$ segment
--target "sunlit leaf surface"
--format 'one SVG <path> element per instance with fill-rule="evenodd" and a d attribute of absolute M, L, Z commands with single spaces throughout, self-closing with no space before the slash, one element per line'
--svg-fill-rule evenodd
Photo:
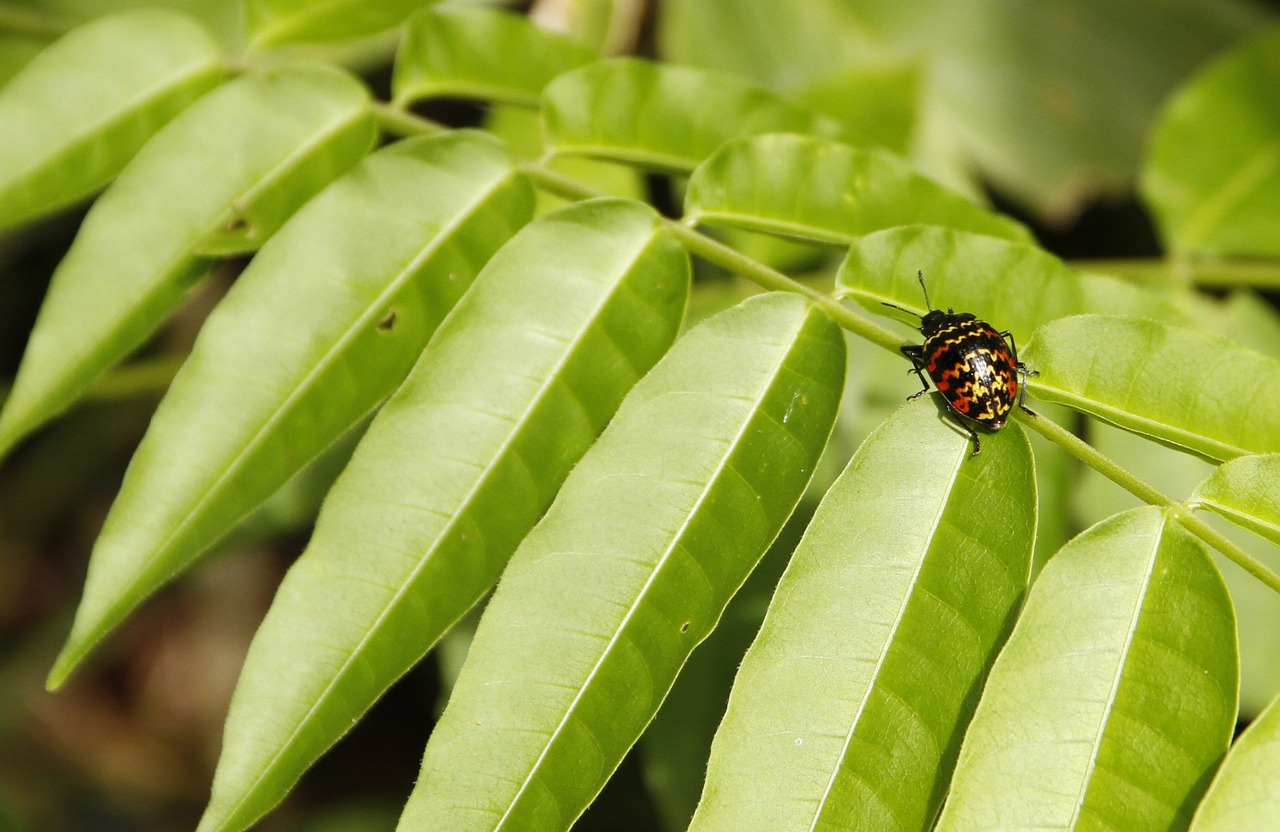
<path fill-rule="evenodd" d="M 184 111 L 153 138 L 92 208 L 55 273 L 0 420 L 0 455 L 31 430 L 69 406 L 95 377 L 145 342 L 213 264 L 209 254 L 252 250 L 268 238 L 297 208 L 367 153 L 375 133 L 367 91 L 349 74 L 321 65 L 299 65 L 245 75 L 219 88 Z"/>
<path fill-rule="evenodd" d="M 1041 373 L 1028 383 L 1036 396 L 1076 408 L 1123 428 L 1193 452 L 1210 459 L 1225 460 L 1248 454 L 1280 451 L 1280 397 L 1271 394 L 1280 387 L 1280 362 L 1220 337 L 1144 319 L 1083 314 L 1053 322 L 1040 329 L 1022 359 Z"/>
<path fill-rule="evenodd" d="M 312 458 L 363 418 L 403 380 L 434 330 L 490 256 L 530 217 L 532 193 L 497 140 L 477 133 L 459 132 L 442 137 L 404 141 L 375 154 L 312 201 L 261 251 L 206 322 L 192 352 L 155 415 L 95 545 L 75 625 L 49 680 L 57 686 L 84 655 L 145 597 L 182 570 Z"/>
<path fill-rule="evenodd" d="M 420 778 L 401 819 L 401 830 L 566 829 L 590 802 L 656 711 L 692 648 L 710 632 L 730 598 L 780 529 L 804 490 L 833 423 L 844 371 L 844 339 L 831 321 L 796 295 L 761 296 L 709 319 L 685 335 L 659 365 L 634 388 L 603 435 L 574 469 L 545 518 L 521 544 L 490 601 L 448 706 L 429 741 Z"/>
<path fill-rule="evenodd" d="M 223 72 L 220 52 L 210 36 L 190 19 L 157 9 L 112 14 L 72 31 L 36 56 L 0 91 L 0 227 L 13 225 L 72 204 L 94 193 L 113 179 L 156 131 L 219 81 Z"/>
<path fill-rule="evenodd" d="M 704 797 L 690 830 L 755 829 L 927 829 L 935 815 L 983 679 L 1008 631 L 1026 588 L 1035 534 L 1035 485 L 1029 445 L 1018 427 L 985 439 L 981 455 L 971 458 L 968 438 L 940 416 L 934 401 L 920 401 L 904 407 L 868 438 L 822 502 L 781 581 L 761 631 L 742 665 L 712 751 Z"/>
<path fill-rule="evenodd" d="M 327 501 L 307 550 L 290 571 L 250 651 L 227 723 L 221 761 L 201 830 L 243 829 L 276 803 L 304 770 L 492 586 L 515 547 L 546 509 L 566 474 L 603 428 L 628 389 L 669 348 L 679 326 L 688 292 L 689 260 L 652 211 L 637 203 L 615 200 L 584 203 L 560 210 L 526 227 L 495 255 L 439 331 L 407 380 L 381 411 Z"/>
<path fill-rule="evenodd" d="M 1235 724 L 1238 678 L 1234 615 L 1223 581 L 1202 545 L 1152 506 L 1115 515 L 1069 542 L 1047 564 L 1035 582 L 1014 632 L 994 665 L 964 742 L 938 829 L 942 832 L 993 828 L 1166 830 L 1184 828 L 1226 749 Z"/>

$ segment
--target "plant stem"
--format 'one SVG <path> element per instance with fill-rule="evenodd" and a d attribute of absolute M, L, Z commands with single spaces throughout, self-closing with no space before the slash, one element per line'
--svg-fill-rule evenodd
<path fill-rule="evenodd" d="M 765 289 L 777 291 L 788 291 L 804 295 L 825 312 L 842 327 L 894 353 L 909 343 L 891 331 L 854 312 L 829 295 L 811 288 L 743 254 L 735 249 L 709 237 L 676 220 L 667 220 L 668 227 L 682 244 L 692 253 L 743 276 Z"/>
<path fill-rule="evenodd" d="M 1272 589 L 1280 593 L 1280 577 L 1193 514 L 1187 507 L 1145 482 L 1061 426 L 1043 417 L 1016 412 L 1014 417 L 1150 505 L 1161 506 L 1179 523 Z M 744 277 L 767 290 L 800 293 L 820 307 L 843 328 L 895 353 L 908 343 L 889 330 L 852 311 L 831 296 L 807 286 L 676 220 L 666 219 L 667 228 L 693 254 Z M 605 195 L 547 167 L 543 162 L 521 162 L 520 169 L 542 190 L 571 201 L 597 198 Z M 401 135 L 435 134 L 447 128 L 384 103 L 374 107 L 385 130 Z M 1196 274 L 1222 277 L 1245 274 L 1264 278 L 1280 286 L 1280 265 L 1240 264 L 1203 264 L 1196 267 Z M 1073 264 L 1078 268 L 1089 268 L 1118 275 L 1137 276 L 1168 265 L 1164 260 L 1128 260 L 1124 261 L 1083 261 Z M 1227 267 L 1247 270 L 1230 272 Z"/>
<path fill-rule="evenodd" d="M 1175 500 L 1139 478 L 1060 425 L 1041 416 L 1034 416 L 1018 411 L 1014 415 L 1022 424 L 1036 431 L 1115 483 L 1147 503 L 1164 508 L 1176 521 L 1273 590 L 1280 592 L 1280 574 L 1275 573 L 1192 513 L 1186 505 Z"/>
<path fill-rule="evenodd" d="M 607 196 L 605 194 L 551 169 L 541 162 L 522 162 L 519 166 L 521 171 L 533 181 L 536 186 L 550 194 L 569 200 L 583 200 Z"/>
<path fill-rule="evenodd" d="M 691 253 L 748 279 L 765 289 L 802 294 L 821 308 L 842 327 L 876 344 L 894 352 L 908 343 L 889 330 L 852 311 L 827 294 L 813 289 L 676 220 L 666 219 L 666 227 Z M 540 187 L 553 194 L 568 199 L 587 199 L 603 195 L 538 163 L 530 162 L 521 164 L 521 170 Z"/>
<path fill-rule="evenodd" d="M 1188 270 L 1190 279 L 1194 285 L 1216 287 L 1250 286 L 1271 289 L 1280 287 L 1280 260 L 1238 260 L 1212 261 L 1187 259 L 1179 262 Z M 1172 268 L 1172 261 L 1155 258 L 1110 260 L 1088 260 L 1072 261 L 1069 265 L 1080 271 L 1092 271 L 1142 281 L 1146 280 L 1154 273 Z"/>
<path fill-rule="evenodd" d="M 450 132 L 451 128 L 420 116 L 387 103 L 374 102 L 373 109 L 379 124 L 383 130 L 394 135 L 402 136 L 435 135 Z"/>

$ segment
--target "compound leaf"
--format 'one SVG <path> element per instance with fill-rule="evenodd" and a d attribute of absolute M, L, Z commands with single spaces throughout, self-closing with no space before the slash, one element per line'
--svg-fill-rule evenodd
<path fill-rule="evenodd" d="M 395 100 L 398 106 L 433 97 L 471 98 L 537 107 L 542 89 L 556 76 L 597 59 L 598 55 L 591 48 L 567 37 L 540 28 L 523 16 L 494 10 L 470 9 L 429 9 L 411 19 L 396 58 L 392 84 Z"/>
<path fill-rule="evenodd" d="M 226 726 L 223 752 L 202 830 L 243 829 L 276 803 L 306 767 L 353 725 L 369 706 L 492 586 L 516 546 L 544 512 L 570 468 L 594 441 L 630 387 L 662 356 L 676 336 L 689 291 L 688 257 L 652 211 L 632 201 L 581 202 L 529 224 L 494 256 L 438 332 L 407 380 L 380 412 L 327 500 L 308 548 L 290 571 L 250 650 Z"/>
<path fill-rule="evenodd" d="M 132 462 L 92 554 L 84 593 L 71 634 L 49 679 L 54 686 L 140 601 L 181 571 L 299 469 L 386 398 L 404 378 L 438 324 L 491 255 L 531 216 L 532 191 L 496 139 L 463 131 L 444 137 L 405 141 L 378 152 L 313 200 L 260 252 L 206 322 L 190 356 L 160 406 Z"/>
<path fill-rule="evenodd" d="M 769 294 L 749 300 L 694 327 L 628 395 L 609 427 L 569 476 L 551 509 L 516 552 L 489 603 L 452 697 L 427 746 L 421 775 L 400 822 L 403 830 L 565 829 L 582 813 L 652 717 L 690 652 L 713 628 L 727 603 L 781 527 L 803 492 L 834 421 L 844 370 L 844 338 L 827 316 L 795 295 Z"/>
<path fill-rule="evenodd" d="M 942 831 L 1001 828 L 1165 830 L 1184 827 L 1225 751 L 1235 725 L 1238 671 L 1233 609 L 1221 577 L 1202 545 L 1156 507 L 1144 507 L 1113 516 L 1075 538 L 1050 559 L 1032 587 L 1026 607 L 992 670 L 963 744 L 938 829 Z"/>
<path fill-rule="evenodd" d="M 155 132 L 219 81 L 223 73 L 219 49 L 208 33 L 188 18 L 158 8 L 112 14 L 73 30 L 35 56 L 0 92 L 0 227 L 12 226 L 82 200 L 109 183 Z"/>
<path fill-rule="evenodd" d="M 712 750 L 704 796 L 691 829 L 927 829 L 935 815 L 983 679 L 1009 630 L 1028 583 L 1035 532 L 1035 485 L 1030 446 L 1018 427 L 984 440 L 982 454 L 971 458 L 968 438 L 943 419 L 932 401 L 904 406 L 869 437 L 821 503 L 779 586 L 762 629 L 744 660 Z"/>
<path fill-rule="evenodd" d="M 66 408 L 94 378 L 144 342 L 212 265 L 208 254 L 250 249 L 262 243 L 301 204 L 365 155 L 374 138 L 374 127 L 367 92 L 345 72 L 319 65 L 290 67 L 242 76 L 200 99 L 158 133 L 94 205 L 53 278 L 0 422 L 0 454 L 37 426 Z"/>
<path fill-rule="evenodd" d="M 1157 218 L 1167 245 L 1175 251 L 1225 255 L 1280 256 L 1280 239 L 1275 232 L 1276 217 L 1280 214 L 1280 101 L 1274 93 L 1280 86 L 1280 28 L 1229 52 L 1171 98 L 1155 131 L 1142 178 L 1142 189 Z"/>
<path fill-rule="evenodd" d="M 685 199 L 685 220 L 695 223 L 719 224 L 843 245 L 876 230 L 916 223 L 926 223 L 1031 243 L 1029 232 L 1018 223 L 975 204 L 913 170 L 907 162 L 884 151 L 859 149 L 836 141 L 791 134 L 769 134 L 727 142 L 692 173 Z"/>
<path fill-rule="evenodd" d="M 659 170 L 689 173 L 724 142 L 738 136 L 775 132 L 833 134 L 837 129 L 831 121 L 807 111 L 766 90 L 751 85 L 735 77 L 686 67 L 656 64 L 637 59 L 610 59 L 591 64 L 561 75 L 544 89 L 542 104 L 547 149 L 555 153 L 585 155 Z"/>
<path fill-rule="evenodd" d="M 1280 451 L 1280 398 L 1272 394 L 1280 387 L 1280 362 L 1218 336 L 1144 319 L 1083 314 L 1052 322 L 1041 328 L 1023 354 L 1024 362 L 1041 372 L 1028 383 L 1037 397 L 1069 406 L 1126 429 L 1217 461 L 1244 455 Z"/>

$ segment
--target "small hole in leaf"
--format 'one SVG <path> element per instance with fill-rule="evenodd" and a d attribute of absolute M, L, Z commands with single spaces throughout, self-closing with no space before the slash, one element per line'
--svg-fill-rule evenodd
<path fill-rule="evenodd" d="M 377 326 L 378 330 L 382 332 L 389 332 L 393 330 L 396 324 L 397 316 L 397 310 L 391 309 L 379 322 Z"/>
<path fill-rule="evenodd" d="M 691 624 L 692 623 L 687 621 L 682 624 L 680 628 L 680 632 L 683 633 L 687 632 L 690 628 Z"/>

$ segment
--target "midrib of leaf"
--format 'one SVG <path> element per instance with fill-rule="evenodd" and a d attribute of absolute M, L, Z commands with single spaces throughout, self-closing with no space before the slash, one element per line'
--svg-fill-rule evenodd
<path fill-rule="evenodd" d="M 169 83 L 158 83 L 140 90 L 133 96 L 127 99 L 121 108 L 79 125 L 80 129 L 73 128 L 72 135 L 67 143 L 67 149 L 88 141 L 95 134 L 114 121 L 118 120 L 124 115 L 130 115 L 147 109 L 144 105 L 160 97 L 166 97 L 190 81 L 209 70 L 208 65 L 196 65 L 190 67 L 184 75 L 169 79 Z M 63 152 L 53 160 L 45 160 L 45 164 L 37 164 L 27 169 L 27 178 L 50 168 L 59 167 L 62 163 L 56 160 L 64 159 L 67 154 Z"/>
<path fill-rule="evenodd" d="M 930 526 L 929 543 L 924 556 L 919 557 L 912 572 L 911 579 L 876 662 L 870 677 L 871 681 L 860 702 L 847 731 L 838 759 L 827 784 L 817 804 L 808 832 L 815 832 L 839 774 L 843 769 L 843 762 L 871 695 L 879 680 L 881 670 L 904 618 L 927 558 L 928 550 L 933 548 L 935 535 L 951 499 L 950 495 L 942 501 Z M 954 484 L 964 459 L 961 455 L 953 467 L 950 481 Z M 964 452 L 967 454 L 967 444 Z"/>
<path fill-rule="evenodd" d="M 1082 395 L 1075 394 L 1037 382 L 1031 382 L 1028 387 L 1038 392 L 1049 392 L 1045 400 L 1070 406 L 1115 425 L 1125 430 L 1161 439 L 1182 440 L 1179 444 L 1197 453 L 1201 453 L 1223 461 L 1250 454 L 1254 452 L 1190 431 L 1185 430 L 1164 422 L 1160 422 Z"/>
<path fill-rule="evenodd" d="M 549 148 L 538 164 L 547 164 L 558 156 L 583 156 L 676 174 L 689 174 L 697 164 L 691 164 L 689 158 L 673 154 L 667 154 L 638 150 L 620 145 L 602 145 L 594 143 L 576 143 L 568 145 L 561 144 Z"/>
<path fill-rule="evenodd" d="M 1273 173 L 1280 162 L 1280 142 L 1273 142 L 1260 150 L 1221 187 L 1212 198 L 1204 202 L 1198 211 L 1191 216 L 1183 227 L 1182 240 L 1177 244 L 1180 249 L 1203 243 L 1206 237 L 1213 233 L 1226 215 Z"/>
<path fill-rule="evenodd" d="M 252 205 L 255 198 L 275 184 L 278 176 L 289 169 L 293 163 L 306 157 L 312 150 L 321 146 L 329 139 L 369 114 L 368 108 L 362 107 L 348 116 L 335 118 L 314 133 L 312 138 L 300 144 L 276 164 L 266 170 L 262 176 L 244 192 L 231 200 L 231 207 L 220 215 L 210 228 L 206 230 L 200 239 L 224 230 L 229 221 L 241 215 L 241 211 Z M 237 206 L 246 206 L 239 210 Z"/>
<path fill-rule="evenodd" d="M 232 474 L 241 467 L 246 457 L 257 448 L 268 434 L 322 373 L 328 370 L 355 336 L 382 312 L 382 305 L 399 291 L 422 263 L 436 252 L 441 244 L 477 210 L 496 189 L 515 175 L 513 171 L 509 171 L 484 190 L 449 222 L 443 225 L 431 243 L 412 259 L 388 285 L 322 357 L 234 457 L 210 487 L 178 524 L 153 551 L 153 555 L 167 549 L 176 538 L 180 537 Z"/>
<path fill-rule="evenodd" d="M 1256 533 L 1275 541 L 1280 540 L 1280 526 L 1259 517 L 1255 514 L 1226 505 L 1216 500 L 1202 500 L 1193 500 L 1193 505 L 1197 502 L 1202 506 L 1230 519 L 1234 518 L 1233 522 Z"/>
<path fill-rule="evenodd" d="M 1124 674 L 1125 665 L 1133 644 L 1144 603 L 1154 570 L 1154 561 L 1159 555 L 1159 550 L 1169 519 L 1162 514 L 1159 530 L 1152 544 L 1140 589 L 1135 596 L 1135 602 L 1123 645 L 1119 654 L 1110 690 L 1105 701 L 1104 716 L 1098 723 L 1089 760 L 1073 810 L 1072 818 L 1065 828 L 1077 829 L 1101 748 L 1101 738 L 1110 719 Z"/>
<path fill-rule="evenodd" d="M 743 437 L 761 410 L 762 392 L 755 399 L 755 404 L 742 421 L 708 481 L 660 556 L 633 603 L 629 607 L 569 704 L 562 719 L 547 737 L 547 741 L 514 795 L 510 799 L 506 809 L 493 828 L 494 832 L 502 829 L 541 767 L 548 753 L 574 714 L 580 702 L 636 613 L 646 599 L 654 583 L 687 531 L 690 523 L 698 514 L 709 495 L 715 490 L 734 452 L 740 445 Z M 791 347 L 782 353 L 769 372 L 768 380 L 760 389 L 765 392 L 776 383 L 779 372 L 795 350 L 796 344 L 793 339 Z M 807 313 L 797 327 L 797 331 L 805 326 L 808 318 Z"/>
<path fill-rule="evenodd" d="M 461 508 L 450 517 L 441 531 L 427 548 L 432 549 L 441 540 L 447 538 L 457 524 L 462 521 L 476 495 L 484 485 L 498 462 L 505 458 L 534 412 L 538 410 L 546 396 L 559 380 L 562 371 L 578 353 L 584 341 L 594 329 L 603 311 L 620 292 L 627 287 L 625 279 L 617 282 L 612 291 L 608 292 L 594 308 L 583 326 L 537 389 L 535 396 L 515 421 L 488 465 L 483 466 L 460 503 Z M 275 768 L 285 751 L 303 731 L 313 718 L 320 704 L 328 697 L 339 680 L 366 646 L 370 637 L 381 625 L 390 611 L 396 607 L 428 563 L 429 558 L 420 560 L 376 618 L 372 625 L 320 694 L 313 702 L 288 739 L 261 769 L 261 773 L 244 792 L 244 796 L 225 813 L 225 817 L 234 817 L 259 785 Z M 650 247 L 651 242 L 640 249 L 628 268 L 628 272 Z"/>
<path fill-rule="evenodd" d="M 859 239 L 857 235 L 840 233 L 827 228 L 772 218 L 762 219 L 758 216 L 742 212 L 720 210 L 722 211 L 698 211 L 685 215 L 684 220 L 690 223 L 701 223 L 718 220 L 728 222 L 735 222 L 752 230 L 771 232 L 801 238 L 807 242 L 818 242 L 842 247 L 852 245 Z"/>

